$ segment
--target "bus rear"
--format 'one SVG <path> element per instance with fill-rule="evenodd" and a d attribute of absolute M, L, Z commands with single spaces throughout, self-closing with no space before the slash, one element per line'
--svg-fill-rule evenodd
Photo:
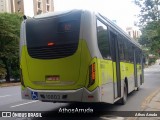
<path fill-rule="evenodd" d="M 54 13 L 53 15 L 47 14 L 42 15 L 34 18 L 23 21 L 21 27 L 20 55 L 21 80 L 22 92 L 22 98 L 25 99 L 39 100 L 43 101 L 56 102 L 91 102 L 99 101 L 98 90 L 91 92 L 87 91 L 87 87 L 91 85 L 95 82 L 95 72 L 96 66 L 95 62 L 91 58 L 86 44 L 83 39 L 82 34 L 82 10 L 74 10 L 63 13 Z"/>

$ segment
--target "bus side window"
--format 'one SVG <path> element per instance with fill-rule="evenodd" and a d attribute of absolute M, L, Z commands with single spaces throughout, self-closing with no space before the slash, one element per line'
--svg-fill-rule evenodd
<path fill-rule="evenodd" d="M 128 45 L 126 41 L 125 42 L 125 61 L 129 62 L 127 61 L 129 61 L 129 56 Z"/>
<path fill-rule="evenodd" d="M 99 49 L 101 54 L 104 59 L 111 59 L 110 48 L 109 41 L 108 30 L 106 25 L 101 22 L 102 21 L 97 20 L 97 40 Z"/>
<path fill-rule="evenodd" d="M 130 53 L 131 56 L 131 62 L 134 63 L 134 47 L 135 46 L 131 45 L 131 52 L 130 50 L 131 54 Z"/>
<path fill-rule="evenodd" d="M 132 61 L 134 64 L 134 56 L 135 46 L 132 46 Z"/>
<path fill-rule="evenodd" d="M 120 37 L 119 38 L 118 42 L 119 40 L 119 48 L 120 60 L 123 61 L 124 61 L 124 44 L 122 39 L 124 38 Z"/>
<path fill-rule="evenodd" d="M 111 46 L 112 60 L 115 61 L 116 61 L 116 56 L 115 43 L 116 36 L 111 30 L 110 32 L 110 40 Z"/>
<path fill-rule="evenodd" d="M 141 52 L 142 51 L 138 50 L 138 61 L 139 65 L 141 62 L 141 58 L 142 54 L 141 56 Z"/>
<path fill-rule="evenodd" d="M 143 55 L 141 49 L 140 51 L 140 64 L 144 63 L 143 62 Z"/>
<path fill-rule="evenodd" d="M 136 63 L 139 64 L 140 62 L 140 53 L 138 49 L 136 49 Z"/>
<path fill-rule="evenodd" d="M 133 62 L 133 56 L 134 56 L 132 44 L 128 42 L 127 43 L 128 55 L 128 60 L 129 62 Z"/>
<path fill-rule="evenodd" d="M 138 53 L 137 48 L 135 51 L 136 63 L 137 65 L 138 61 Z"/>

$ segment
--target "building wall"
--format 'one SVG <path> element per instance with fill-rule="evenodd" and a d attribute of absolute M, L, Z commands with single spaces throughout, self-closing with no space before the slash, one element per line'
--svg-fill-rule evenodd
<path fill-rule="evenodd" d="M 0 12 L 4 12 L 5 10 L 5 0 L 0 0 Z"/>
<path fill-rule="evenodd" d="M 141 33 L 141 31 L 136 27 L 127 27 L 126 30 L 129 35 L 133 38 L 136 39 L 140 37 Z"/>
<path fill-rule="evenodd" d="M 54 11 L 54 7 L 53 3 L 54 5 L 53 0 L 34 0 L 33 2 L 34 6 L 33 4 L 34 8 L 34 15 L 37 15 L 43 13 Z"/>
<path fill-rule="evenodd" d="M 10 0 L 6 0 L 6 12 L 9 12 L 10 14 L 11 10 L 11 4 Z"/>
<path fill-rule="evenodd" d="M 11 7 L 10 0 L 0 0 L 0 12 L 11 12 Z"/>
<path fill-rule="evenodd" d="M 15 11 L 14 10 L 14 5 L 13 7 L 14 3 L 13 5 L 14 1 L 12 0 L 10 0 L 11 8 L 11 12 Z"/>
<path fill-rule="evenodd" d="M 20 12 L 20 13 L 24 14 L 24 1 L 22 0 L 10 0 L 11 6 L 11 11 L 12 13 L 16 13 Z"/>
<path fill-rule="evenodd" d="M 54 4 L 53 0 L 0 0 L 0 12 L 7 12 L 12 13 L 19 12 L 28 16 L 33 17 L 33 12 L 34 14 L 34 15 L 38 15 L 39 14 L 48 12 L 53 11 L 54 11 Z M 28 14 L 32 13 L 32 15 L 31 16 Z"/>
<path fill-rule="evenodd" d="M 23 0 L 0 0 L 0 12 L 8 12 L 10 13 L 21 12 L 23 15 L 24 11 L 24 5 Z"/>
<path fill-rule="evenodd" d="M 20 13 L 24 14 L 24 5 L 23 0 L 15 0 L 15 12 L 22 12 Z"/>

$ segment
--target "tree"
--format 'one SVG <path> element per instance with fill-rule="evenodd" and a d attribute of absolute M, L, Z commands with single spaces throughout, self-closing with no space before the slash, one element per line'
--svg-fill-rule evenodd
<path fill-rule="evenodd" d="M 158 56 L 159 52 L 156 52 L 160 50 L 160 35 L 158 31 L 160 26 L 158 23 L 159 22 L 153 22 L 155 21 L 148 23 L 142 30 L 142 34 L 140 38 L 139 39 L 139 43 L 144 46 L 144 47 L 149 49 L 152 54 L 157 54 Z"/>
<path fill-rule="evenodd" d="M 22 19 L 21 15 L 15 14 L 4 13 L 0 13 L 0 49 L 0 60 L 1 60 L 6 71 L 6 77 L 5 77 L 7 82 L 9 82 L 11 76 L 14 77 L 13 71 L 18 71 L 19 66 L 18 63 L 20 62 L 17 62 L 19 58 L 18 53 L 19 40 L 20 32 L 20 26 Z M 2 67 L 1 68 L 2 70 Z"/>
<path fill-rule="evenodd" d="M 140 18 L 140 23 L 143 25 L 149 22 L 154 21 L 159 21 L 160 17 L 160 11 L 159 9 L 160 5 L 160 1 L 158 0 L 135 0 L 135 4 L 139 6 L 141 8 L 139 16 Z"/>
<path fill-rule="evenodd" d="M 140 44 L 142 44 L 145 48 L 149 49 L 149 51 L 153 54 L 160 55 L 160 24 L 160 12 L 159 7 L 160 9 L 160 1 L 158 0 L 135 0 L 135 4 L 139 6 L 141 9 L 139 16 L 140 17 L 139 26 L 141 27 L 142 35 L 139 40 Z"/>
<path fill-rule="evenodd" d="M 0 79 L 3 79 L 5 77 L 6 73 L 5 65 L 3 63 L 1 59 L 0 61 Z"/>

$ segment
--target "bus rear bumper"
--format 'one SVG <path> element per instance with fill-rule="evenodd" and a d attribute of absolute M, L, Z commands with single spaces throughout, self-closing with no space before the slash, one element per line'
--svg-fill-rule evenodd
<path fill-rule="evenodd" d="M 100 102 L 99 87 L 98 87 L 93 91 L 89 92 L 86 88 L 82 88 L 75 90 L 34 90 L 30 88 L 26 87 L 28 88 L 26 88 L 21 91 L 22 99 L 34 100 L 38 100 L 46 102 Z"/>

